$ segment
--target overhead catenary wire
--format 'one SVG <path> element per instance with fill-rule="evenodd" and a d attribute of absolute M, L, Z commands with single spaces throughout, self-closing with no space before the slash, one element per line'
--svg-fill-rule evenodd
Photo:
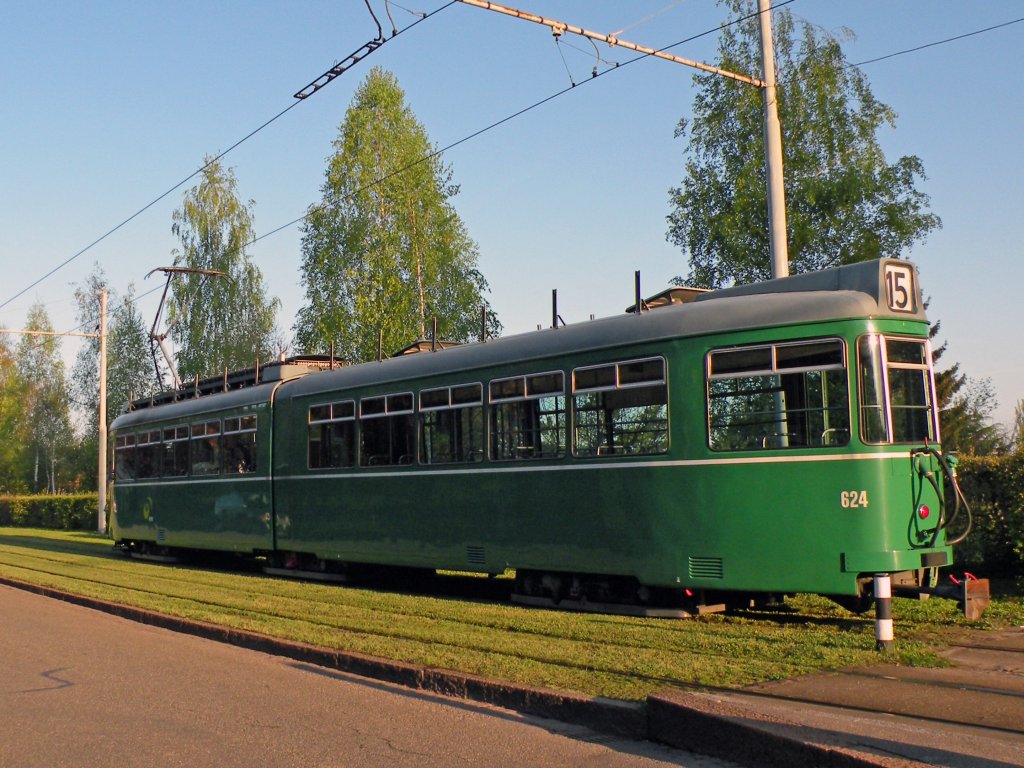
<path fill-rule="evenodd" d="M 981 29 L 913 47 L 885 55 L 861 61 L 850 65 L 857 67 L 878 62 L 941 45 L 953 42 L 1020 23 L 1024 21 L 1024 17 L 1021 17 Z"/>
<path fill-rule="evenodd" d="M 44 281 L 58 272 L 137 218 L 216 162 L 282 117 L 301 103 L 301 99 L 293 102 L 272 117 L 221 152 L 142 207 L 33 282 L 0 304 L 1 310 Z M 451 0 L 434 11 L 424 15 L 405 28 L 396 32 L 392 39 L 416 26 L 427 19 L 453 5 L 458 0 Z M 380 25 L 371 7 L 370 11 L 380 33 Z"/>
<path fill-rule="evenodd" d="M 380 184 L 412 168 L 517 118 L 558 98 L 575 89 L 577 85 L 571 85 L 461 138 L 369 183 L 367 187 Z M 949 43 L 1023 22 L 1023 17 L 958 35 L 849 65 L 855 67 Z M 658 50 L 666 51 L 715 33 L 758 16 L 759 12 L 755 12 L 671 44 Z M 304 214 L 255 237 L 242 247 L 256 243 L 302 222 L 315 212 L 324 208 L 323 204 L 313 206 Z M 651 54 L 640 54 L 623 62 L 615 62 L 612 68 L 594 74 L 589 80 L 583 81 L 581 85 L 640 60 L 649 58 Z M 425 14 L 411 25 L 400 30 L 399 34 L 452 5 L 459 0 L 452 0 L 445 5 L 432 12 Z M 0 309 L 50 275 L 52 271 L 0 306 Z M 249 135 L 254 134 L 295 106 L 296 102 Z M 796 1 L 785 0 L 772 5 L 772 10 L 779 9 Z M 203 170 L 202 167 L 177 185 L 175 189 Z M 131 220 L 129 219 L 102 237 L 106 237 Z M 134 298 L 136 302 L 154 291 L 150 291 Z M 222 156 L 241 143 L 242 139 L 218 157 Z M 396 6 L 414 15 L 418 14 L 394 3 Z M 84 249 L 65 264 L 88 250 Z M 145 207 L 149 208 L 159 200 L 155 200 Z M 133 218 L 143 212 L 145 208 L 130 217 Z M 173 189 L 162 195 L 160 199 L 170 193 Z M 87 248 L 99 242 L 100 238 Z"/>
<path fill-rule="evenodd" d="M 570 85 L 469 134 L 413 161 L 357 189 L 357 193 L 362 190 L 382 183 L 444 153 L 478 137 L 542 106 L 570 92 L 579 86 Z M 658 50 L 666 51 L 718 32 L 723 29 L 758 16 L 760 12 L 756 11 L 750 14 L 681 40 Z M 309 207 L 307 213 L 258 236 L 244 245 L 248 246 L 302 222 L 315 212 L 323 210 L 324 204 Z M 603 76 L 641 60 L 650 58 L 653 54 L 641 53 L 618 64 L 612 68 L 596 73 L 589 79 L 581 82 L 581 86 L 593 82 Z M 786 0 L 773 6 L 777 8 L 792 3 L 796 0 Z"/>
<path fill-rule="evenodd" d="M 390 173 L 371 182 L 366 186 L 371 186 L 382 183 L 414 167 L 496 128 L 552 101 L 577 88 L 575 83 L 542 99 L 414 161 Z M 961 39 L 1014 24 L 1024 20 L 1022 18 L 978 30 L 873 59 L 861 63 L 869 63 Z M 758 16 L 760 12 L 754 12 L 727 23 L 664 47 L 659 51 L 667 51 Z M 302 222 L 315 212 L 323 209 L 324 205 L 312 206 L 307 213 L 254 238 L 247 245 L 260 241 Z M 590 80 L 583 81 L 581 85 L 640 60 L 649 58 L 652 54 L 640 54 L 602 72 L 596 72 Z M 773 4 L 772 10 L 791 4 L 796 0 L 786 0 Z"/>

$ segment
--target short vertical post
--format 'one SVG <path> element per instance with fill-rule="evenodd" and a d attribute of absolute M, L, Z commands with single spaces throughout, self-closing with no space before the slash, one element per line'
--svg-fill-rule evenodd
<path fill-rule="evenodd" d="M 891 578 L 889 574 L 874 574 L 874 588 L 876 619 L 876 650 L 886 653 L 894 653 L 894 636 L 891 603 Z"/>

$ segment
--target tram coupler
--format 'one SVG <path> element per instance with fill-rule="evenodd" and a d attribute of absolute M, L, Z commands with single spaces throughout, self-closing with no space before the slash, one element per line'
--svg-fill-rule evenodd
<path fill-rule="evenodd" d="M 893 574 L 892 586 L 893 592 L 905 597 L 916 597 L 922 600 L 932 597 L 955 600 L 968 621 L 979 621 L 990 604 L 990 584 L 988 579 L 980 579 L 967 572 L 963 578 L 959 579 L 950 574 L 946 583 L 939 583 L 934 586 L 923 586 L 914 579 L 915 571 Z"/>

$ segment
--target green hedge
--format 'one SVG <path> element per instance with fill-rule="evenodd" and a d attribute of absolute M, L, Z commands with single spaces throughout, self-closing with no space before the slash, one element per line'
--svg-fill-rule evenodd
<path fill-rule="evenodd" d="M 985 456 L 965 456 L 960 461 L 958 469 L 959 482 L 973 514 L 973 529 L 963 544 L 957 546 L 957 559 L 978 570 L 980 576 L 1024 578 L 1024 452 L 1018 451 L 1012 454 Z"/>
<path fill-rule="evenodd" d="M 35 527 L 52 529 L 75 530 L 95 530 L 97 526 L 98 499 L 96 493 L 91 494 L 16 496 L 0 496 L 0 526 Z"/>

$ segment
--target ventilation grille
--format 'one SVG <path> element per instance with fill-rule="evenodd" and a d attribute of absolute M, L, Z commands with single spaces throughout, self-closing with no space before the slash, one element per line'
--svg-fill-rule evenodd
<path fill-rule="evenodd" d="M 157 531 L 157 541 L 162 543 L 166 541 L 166 529 L 158 528 Z"/>
<path fill-rule="evenodd" d="M 482 546 L 467 546 L 466 551 L 466 560 L 469 565 L 479 565 L 481 566 L 486 564 L 485 548 Z"/>
<path fill-rule="evenodd" d="M 696 557 L 690 556 L 688 560 L 689 577 L 696 579 L 720 579 L 724 578 L 724 568 L 722 559 L 715 557 Z"/>

